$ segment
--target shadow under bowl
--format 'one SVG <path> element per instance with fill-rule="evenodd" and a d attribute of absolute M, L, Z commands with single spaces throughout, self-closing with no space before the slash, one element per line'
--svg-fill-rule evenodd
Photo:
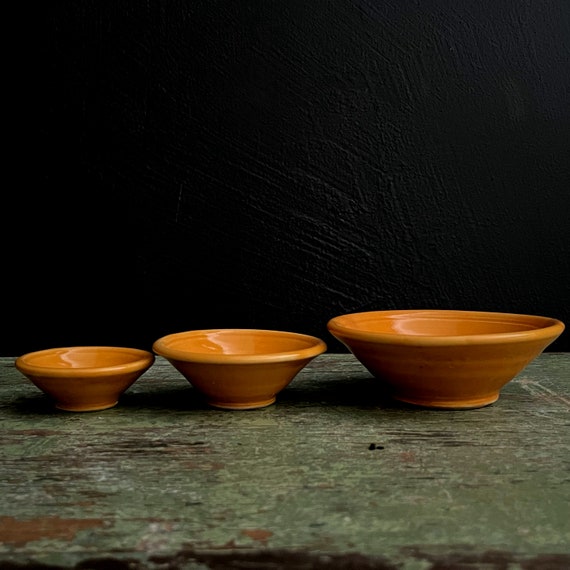
<path fill-rule="evenodd" d="M 117 405 L 120 396 L 153 364 L 155 357 L 151 352 L 132 348 L 99 346 L 78 346 L 74 347 L 53 348 L 28 353 L 16 358 L 15 367 L 37 387 L 54 401 L 56 408 L 67 411 L 80 412 L 103 410 Z"/>
<path fill-rule="evenodd" d="M 320 338 L 293 332 L 252 329 L 211 329 L 187 331 L 171 334 L 158 339 L 153 345 L 154 352 L 168 360 L 206 399 L 207 403 L 213 407 L 232 410 L 241 410 L 265 407 L 275 402 L 277 396 L 312 359 L 326 351 L 326 344 Z"/>
<path fill-rule="evenodd" d="M 329 332 L 346 346 L 371 374 L 389 385 L 395 399 L 422 407 L 450 409 L 465 409 L 483 407 L 498 400 L 501 388 L 519 373 L 562 333 L 565 327 L 560 320 L 542 316 L 492 312 L 441 310 L 392 310 L 388 311 L 371 311 L 342 315 L 332 318 L 327 325 Z"/>

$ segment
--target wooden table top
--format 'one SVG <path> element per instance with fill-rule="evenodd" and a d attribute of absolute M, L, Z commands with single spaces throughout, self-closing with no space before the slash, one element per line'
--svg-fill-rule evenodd
<path fill-rule="evenodd" d="M 54 410 L 45 396 L 13 367 L 14 358 L 0 358 L 0 568 L 115 568 L 119 569 L 318 568 L 434 569 L 439 568 L 570 568 L 570 353 L 544 353 L 503 389 L 500 400 L 489 407 L 468 411 L 426 410 L 392 402 L 378 383 L 350 354 L 325 354 L 312 361 L 268 408 L 246 411 L 225 411 L 208 408 L 184 379 L 162 358 L 124 394 L 117 407 L 100 412 L 72 413 Z"/>

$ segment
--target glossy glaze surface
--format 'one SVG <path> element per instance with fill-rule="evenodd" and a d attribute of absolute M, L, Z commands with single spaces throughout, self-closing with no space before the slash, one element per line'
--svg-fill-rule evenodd
<path fill-rule="evenodd" d="M 107 409 L 116 405 L 121 394 L 126 390 L 153 364 L 155 357 L 151 352 L 132 348 L 96 346 L 78 346 L 72 347 L 54 348 L 28 353 L 17 358 L 15 362 L 16 368 L 53 400 L 57 408 L 68 411 L 91 411 Z"/>
<path fill-rule="evenodd" d="M 227 409 L 247 409 L 263 407 L 273 403 L 276 397 L 311 360 L 326 350 L 325 342 L 315 337 L 292 332 L 249 329 L 217 329 L 179 332 L 160 338 L 153 345 L 154 352 L 165 358 L 203 395 L 211 406 Z"/>
<path fill-rule="evenodd" d="M 559 320 L 542 316 L 470 311 L 422 310 L 402 310 L 398 311 L 374 311 L 342 315 L 329 320 L 328 327 L 330 333 L 346 345 L 353 354 L 374 376 L 387 383 L 396 399 L 425 407 L 462 409 L 481 407 L 495 402 L 499 397 L 500 389 L 511 380 L 563 332 L 564 324 Z"/>

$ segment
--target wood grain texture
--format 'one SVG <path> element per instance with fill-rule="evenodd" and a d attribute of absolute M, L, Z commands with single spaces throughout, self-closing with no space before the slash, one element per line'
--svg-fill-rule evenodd
<path fill-rule="evenodd" d="M 0 359 L 0 566 L 5 569 L 46 566 L 50 568 L 192 569 L 243 568 L 490 568 L 567 568 L 570 563 L 569 398 L 570 354 L 544 353 L 504 389 L 497 404 L 473 411 L 431 411 L 395 403 L 351 355 L 325 354 L 314 360 L 268 408 L 244 412 L 229 412 L 207 408 L 187 382 L 162 358 L 126 393 L 117 407 L 103 412 L 76 414 L 55 411 L 45 397 L 13 368 L 13 358 Z"/>

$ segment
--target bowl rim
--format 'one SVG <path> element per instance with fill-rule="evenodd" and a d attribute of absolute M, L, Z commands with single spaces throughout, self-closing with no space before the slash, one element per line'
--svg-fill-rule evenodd
<path fill-rule="evenodd" d="M 328 321 L 327 328 L 332 336 L 364 341 L 421 346 L 442 346 L 483 344 L 487 343 L 498 344 L 529 340 L 548 339 L 556 339 L 565 329 L 564 323 L 558 319 L 541 315 L 508 312 L 442 309 L 397 309 L 393 310 L 376 310 L 347 313 L 333 317 Z M 533 319 L 537 324 L 536 328 L 521 331 L 462 335 L 421 335 L 379 332 L 361 330 L 344 324 L 343 320 L 347 317 L 361 316 L 365 315 L 383 317 L 400 315 L 403 317 L 412 316 L 416 317 L 423 314 L 438 318 L 446 318 L 461 317 L 474 320 L 481 319 L 497 320 L 501 318 L 519 322 L 523 319 Z"/>
<path fill-rule="evenodd" d="M 177 360 L 183 362 L 191 362 L 207 364 L 243 364 L 274 363 L 313 358 L 327 351 L 327 345 L 323 340 L 315 336 L 297 332 L 255 328 L 213 328 L 211 329 L 196 329 L 177 332 L 160 337 L 153 344 L 153 351 L 158 355 L 170 360 Z M 309 341 L 309 346 L 301 349 L 286 351 L 257 354 L 233 354 L 193 352 L 185 350 L 179 350 L 165 345 L 169 340 L 215 333 L 220 332 L 234 334 L 249 334 L 254 333 L 266 335 L 278 335 L 284 338 L 304 340 Z"/>
<path fill-rule="evenodd" d="M 155 355 L 150 351 L 136 348 L 100 345 L 79 345 L 75 346 L 66 346 L 49 348 L 25 353 L 15 359 L 15 367 L 22 373 L 47 377 L 92 377 L 108 374 L 134 372 L 149 367 L 154 363 Z M 92 351 L 121 352 L 133 356 L 133 360 L 124 363 L 108 366 L 72 367 L 67 368 L 37 365 L 33 361 L 36 357 L 51 354 L 70 352 L 74 351 Z"/>

